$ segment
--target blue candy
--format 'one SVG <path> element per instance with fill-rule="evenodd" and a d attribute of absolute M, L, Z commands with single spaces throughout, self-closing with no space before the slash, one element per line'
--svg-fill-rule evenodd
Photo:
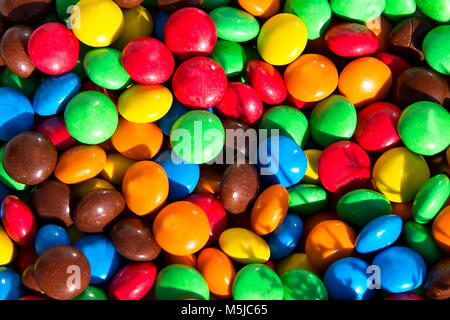
<path fill-rule="evenodd" d="M 373 220 L 366 225 L 360 232 L 356 240 L 356 250 L 360 253 L 367 253 L 376 251 L 387 247 L 394 243 L 397 240 L 401 233 L 403 224 L 402 219 L 396 215 L 384 215 Z"/>
<path fill-rule="evenodd" d="M 7 87 L 0 87 L 0 99 L 1 103 L 0 110 L 0 140 L 8 141 L 20 133 L 31 130 L 34 120 L 34 111 L 32 106 L 27 97 L 18 91 Z"/>
<path fill-rule="evenodd" d="M 376 292 L 376 288 L 374 287 L 369 288 L 371 281 L 368 280 L 372 273 L 367 271 L 369 266 L 365 261 L 358 258 L 352 257 L 348 257 L 336 261 L 330 265 L 324 276 L 324 283 L 327 289 L 330 299 L 337 300 L 368 300 L 372 299 Z"/>
<path fill-rule="evenodd" d="M 37 254 L 40 255 L 46 250 L 51 247 L 58 245 L 70 245 L 71 241 L 67 231 L 63 228 L 57 225 L 52 224 L 48 224 L 40 228 L 36 234 L 34 242 L 34 246 Z"/>
<path fill-rule="evenodd" d="M 305 154 L 301 148 L 297 145 L 293 139 L 285 136 L 270 136 L 259 144 L 257 154 L 258 167 L 260 170 L 260 175 L 265 182 L 271 185 L 276 184 L 280 184 L 287 188 L 298 183 L 304 177 L 307 167 L 307 159 Z"/>
<path fill-rule="evenodd" d="M 155 157 L 154 161 L 160 164 L 164 169 L 169 181 L 169 190 L 168 201 L 175 201 L 183 198 L 189 195 L 195 188 L 198 182 L 200 175 L 199 165 L 185 162 L 173 153 L 171 149 L 169 149 L 162 152 Z"/>
<path fill-rule="evenodd" d="M 90 235 L 82 238 L 75 243 L 74 246 L 83 252 L 90 264 L 91 270 L 91 284 L 100 284 L 110 279 L 118 270 L 122 260 L 120 255 L 116 250 L 111 241 L 106 237 L 102 235 Z"/>
<path fill-rule="evenodd" d="M 164 36 L 164 27 L 170 15 L 170 14 L 162 10 L 160 10 L 157 14 L 155 18 L 154 27 L 155 34 L 157 39 L 161 41 L 163 41 Z"/>
<path fill-rule="evenodd" d="M 158 124 L 162 131 L 165 135 L 170 136 L 170 133 L 173 126 L 176 121 L 183 115 L 187 112 L 192 110 L 174 98 L 172 105 L 170 109 L 167 114 L 165 114 L 159 121 L 158 119 Z"/>
<path fill-rule="evenodd" d="M 270 259 L 275 261 L 283 258 L 290 254 L 294 249 L 298 242 L 303 231 L 303 224 L 301 219 L 295 214 L 287 214 L 285 218 L 281 224 L 271 233 L 266 237 L 266 241 L 269 246 L 271 255 L 270 254 Z"/>
<path fill-rule="evenodd" d="M 425 263 L 422 257 L 412 249 L 400 246 L 395 246 L 386 249 L 377 254 L 374 259 L 372 264 L 379 267 L 381 279 L 381 287 L 382 289 L 392 293 L 401 293 L 413 290 L 419 287 L 423 282 L 426 276 L 427 271 Z"/>
<path fill-rule="evenodd" d="M 81 90 L 81 79 L 74 73 L 70 72 L 65 74 L 56 76 L 49 77 L 38 87 L 33 100 L 33 106 L 36 113 L 42 116 L 48 116 L 63 112 L 67 104 L 73 96 L 74 96 Z"/>
<path fill-rule="evenodd" d="M 21 276 L 10 268 L 4 267 L 0 267 L 0 300 L 17 300 L 25 295 L 24 289 L 21 282 Z"/>

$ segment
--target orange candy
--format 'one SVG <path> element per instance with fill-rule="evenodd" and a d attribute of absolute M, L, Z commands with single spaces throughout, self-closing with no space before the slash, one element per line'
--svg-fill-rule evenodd
<path fill-rule="evenodd" d="M 200 171 L 200 177 L 196 187 L 194 191 L 194 193 L 202 193 L 219 194 L 220 192 L 220 184 L 222 176 L 221 174 L 213 170 L 209 169 L 204 169 Z"/>
<path fill-rule="evenodd" d="M 306 239 L 305 252 L 311 264 L 316 268 L 323 271 L 332 263 L 337 260 L 342 258 L 351 256 L 354 252 L 356 235 L 352 228 L 345 223 L 339 220 L 326 220 L 316 225 L 311 231 Z"/>
<path fill-rule="evenodd" d="M 389 39 L 392 29 L 393 31 L 393 26 L 388 19 L 381 15 L 380 16 L 363 24 L 375 34 L 379 42 L 379 46 L 377 52 L 384 52 L 388 49 L 389 43 Z"/>
<path fill-rule="evenodd" d="M 75 184 L 87 180 L 96 176 L 102 171 L 106 158 L 106 154 L 101 147 L 93 145 L 80 145 L 73 147 L 63 153 L 60 157 L 54 172 L 55 176 L 61 181 L 67 184 Z"/>
<path fill-rule="evenodd" d="M 120 117 L 117 129 L 111 138 L 111 141 L 116 150 L 126 157 L 135 160 L 143 160 L 152 158 L 160 151 L 163 141 L 163 134 L 160 128 L 155 123 L 134 123 Z"/>
<path fill-rule="evenodd" d="M 165 265 L 178 264 L 186 265 L 195 268 L 197 267 L 197 259 L 195 255 L 193 254 L 186 255 L 180 256 L 170 254 L 166 252 L 164 255 L 164 261 Z"/>
<path fill-rule="evenodd" d="M 234 265 L 228 256 L 220 250 L 213 248 L 205 248 L 199 253 L 197 266 L 199 272 L 202 274 L 208 285 L 210 292 L 222 299 L 231 298 L 232 294 L 232 287 L 234 279 L 236 273 Z"/>
<path fill-rule="evenodd" d="M 362 57 L 351 62 L 343 69 L 339 77 L 339 84 L 338 82 L 339 91 L 356 107 L 361 107 L 384 99 L 389 93 L 393 81 L 391 72 L 388 66 L 378 59 L 371 57 Z"/>
<path fill-rule="evenodd" d="M 111 190 L 115 190 L 114 186 L 109 182 L 105 180 L 98 178 L 93 178 L 76 184 L 72 186 L 72 190 L 77 196 L 82 197 L 88 193 L 95 190 L 106 189 Z"/>
<path fill-rule="evenodd" d="M 441 211 L 436 217 L 433 223 L 432 230 L 432 234 L 434 239 L 436 243 L 446 254 L 450 254 L 450 206 L 447 206 L 441 210 Z"/>
<path fill-rule="evenodd" d="M 126 172 L 122 182 L 122 192 L 125 198 L 127 206 L 130 210 L 138 215 L 145 215 L 153 212 L 159 209 L 163 204 L 168 196 L 169 184 L 167 176 L 162 166 L 152 161 L 141 161 L 132 165 Z"/>
<path fill-rule="evenodd" d="M 285 187 L 281 185 L 272 185 L 261 193 L 256 200 L 251 211 L 251 227 L 258 235 L 265 235 L 273 231 L 281 224 L 287 213 L 289 204 L 289 194 Z"/>
<path fill-rule="evenodd" d="M 177 201 L 166 206 L 159 212 L 154 221 L 153 226 L 153 232 L 156 240 L 162 249 L 171 254 L 180 256 L 192 254 L 200 250 L 207 242 L 209 238 L 210 228 L 208 217 L 201 207 L 191 202 L 185 201 Z"/>
<path fill-rule="evenodd" d="M 338 220 L 339 218 L 337 214 L 338 213 L 330 212 L 319 212 L 310 216 L 304 221 L 303 230 L 300 240 L 300 248 L 304 251 L 306 240 L 309 234 L 314 227 L 318 224 L 324 221 L 329 220 Z"/>
<path fill-rule="evenodd" d="M 268 18 L 274 15 L 278 12 L 280 5 L 280 0 L 238 0 L 239 5 L 245 10 L 254 16 L 264 18 Z"/>
<path fill-rule="evenodd" d="M 319 101 L 326 98 L 334 92 L 338 84 L 338 72 L 333 62 L 326 57 L 318 54 L 306 54 L 302 55 L 288 66 L 284 74 L 284 79 L 287 90 L 291 96 L 304 102 L 312 102 Z"/>

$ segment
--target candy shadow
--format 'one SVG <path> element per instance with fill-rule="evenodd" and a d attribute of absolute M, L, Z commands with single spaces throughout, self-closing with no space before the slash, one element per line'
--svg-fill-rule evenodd
<path fill-rule="evenodd" d="M 200 300 L 205 300 L 205 298 L 201 295 L 196 292 L 192 291 L 179 289 L 177 288 L 162 286 L 161 285 L 158 289 L 158 296 L 161 296 L 165 298 L 157 298 L 160 300 L 185 300 L 189 299 Z"/>

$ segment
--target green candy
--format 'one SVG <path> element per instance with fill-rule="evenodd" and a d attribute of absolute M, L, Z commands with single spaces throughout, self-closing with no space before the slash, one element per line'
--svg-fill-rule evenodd
<path fill-rule="evenodd" d="M 361 228 L 374 219 L 383 215 L 387 215 L 392 213 L 392 208 L 388 199 L 380 193 L 367 189 L 357 189 L 347 193 L 338 200 L 337 207 L 337 211 L 339 218 L 354 226 Z"/>
<path fill-rule="evenodd" d="M 446 23 L 450 21 L 450 0 L 416 0 L 418 6 L 422 13 L 435 20 L 442 23 Z M 448 39 L 447 37 L 447 41 L 450 41 Z"/>
<path fill-rule="evenodd" d="M 262 60 L 259 54 L 259 53 L 255 47 L 249 46 L 245 46 L 244 48 L 246 55 L 246 63 L 251 60 Z"/>
<path fill-rule="evenodd" d="M 234 300 L 282 300 L 283 296 L 283 285 L 278 275 L 272 269 L 265 265 L 261 264 L 249 264 L 245 266 L 236 274 L 232 290 Z"/>
<path fill-rule="evenodd" d="M 17 75 L 11 71 L 6 67 L 1 71 L 0 78 L 0 86 L 12 88 L 17 90 L 21 92 L 29 98 L 32 99 L 36 90 L 42 81 L 37 77 L 22 78 Z"/>
<path fill-rule="evenodd" d="M 186 113 L 175 122 L 170 133 L 170 139 L 173 150 L 178 157 L 190 163 L 199 164 L 204 164 L 214 159 L 223 149 L 225 138 L 225 132 L 222 124 L 219 118 L 213 113 L 203 110 L 194 110 Z"/>
<path fill-rule="evenodd" d="M 227 77 L 233 77 L 237 75 L 243 71 L 246 61 L 246 55 L 245 51 L 242 46 L 238 43 L 224 40 L 218 40 L 214 48 L 209 57 L 217 62 L 221 65 L 224 70 Z"/>
<path fill-rule="evenodd" d="M 407 18 L 413 16 L 417 8 L 415 0 L 386 0 L 386 6 L 383 14 L 389 19 L 396 22 Z"/>
<path fill-rule="evenodd" d="M 100 48 L 89 51 L 84 58 L 84 67 L 87 75 L 94 83 L 104 88 L 112 90 L 117 90 L 122 89 L 130 83 L 131 79 L 121 64 L 121 52 L 118 50 L 110 48 Z"/>
<path fill-rule="evenodd" d="M 444 25 L 436 27 L 432 30 L 425 36 L 422 47 L 425 59 L 430 66 L 435 70 L 446 75 L 450 75 L 450 25 Z"/>
<path fill-rule="evenodd" d="M 330 0 L 331 8 L 334 14 L 341 18 L 346 20 L 350 20 L 360 22 L 367 22 L 372 20 L 380 16 L 383 12 L 385 8 L 385 0 Z"/>
<path fill-rule="evenodd" d="M 67 21 L 69 18 L 71 14 L 71 10 L 68 10 L 69 7 L 74 5 L 78 3 L 81 0 L 56 0 L 55 6 L 56 4 L 56 10 L 58 14 L 58 15 L 63 21 Z"/>
<path fill-rule="evenodd" d="M 209 14 L 211 18 L 214 22 L 216 27 L 218 37 L 222 39 L 237 42 L 243 42 L 248 41 L 256 37 L 259 32 L 259 24 L 255 17 L 243 10 L 231 7 L 225 7 L 227 6 L 214 9 Z"/>
<path fill-rule="evenodd" d="M 94 91 L 86 91 L 78 94 L 71 99 L 67 105 L 64 115 L 65 122 L 68 130 L 72 137 L 82 143 L 89 144 L 98 144 L 103 142 L 110 138 L 116 130 L 118 123 L 118 112 L 113 102 L 105 94 Z"/>
<path fill-rule="evenodd" d="M 435 264 L 442 259 L 443 255 L 439 248 L 437 246 L 429 229 L 426 227 L 413 221 L 409 221 L 404 225 L 403 232 L 403 236 L 407 246 L 417 252 L 423 257 L 425 261 L 431 265 Z"/>
<path fill-rule="evenodd" d="M 156 0 L 144 0 L 142 4 L 144 6 L 150 8 L 156 8 L 158 7 L 157 2 Z"/>
<path fill-rule="evenodd" d="M 158 275 L 155 282 L 154 289 L 155 299 L 160 300 L 183 300 L 188 299 L 209 300 L 209 288 L 203 276 L 195 269 L 186 265 L 176 264 L 172 264 L 161 270 Z"/>
<path fill-rule="evenodd" d="M 204 1 L 200 8 L 207 11 L 212 10 L 219 7 L 228 5 L 230 2 L 230 0 L 204 0 Z"/>
<path fill-rule="evenodd" d="M 304 114 L 298 109 L 288 106 L 278 106 L 266 111 L 259 122 L 258 128 L 268 130 L 268 135 L 269 137 L 272 129 L 278 129 L 280 135 L 286 136 L 292 138 L 300 147 L 304 147 L 309 138 L 308 120 Z"/>
<path fill-rule="evenodd" d="M 329 196 L 326 190 L 320 186 L 315 185 L 311 184 L 299 184 L 289 188 L 287 190 L 289 194 L 289 212 L 293 212 L 302 215 L 310 215 L 315 213 L 325 208 L 329 201 Z"/>
<path fill-rule="evenodd" d="M 297 15 L 304 23 L 307 29 L 308 35 L 308 40 L 313 40 L 318 38 L 324 34 L 330 24 L 332 14 L 329 2 L 326 0 L 287 0 L 284 6 L 284 12 L 289 13 Z"/>
<path fill-rule="evenodd" d="M 298 269 L 292 269 L 283 273 L 280 278 L 283 284 L 284 289 L 284 293 L 283 300 L 328 300 L 328 294 L 326 288 L 321 279 L 311 272 L 306 270 Z"/>
<path fill-rule="evenodd" d="M 337 141 L 347 140 L 351 138 L 356 128 L 357 122 L 357 115 L 355 107 L 345 97 L 338 95 L 333 95 L 316 104 L 311 113 L 310 120 L 310 128 L 312 139 L 324 147 L 326 147 Z"/>
<path fill-rule="evenodd" d="M 103 290 L 99 288 L 92 286 L 88 286 L 81 294 L 70 300 L 108 300 L 108 296 L 106 292 Z"/>
<path fill-rule="evenodd" d="M 401 138 L 405 145 L 412 151 L 421 155 L 432 156 L 446 149 L 450 143 L 450 114 L 446 109 L 437 103 L 426 101 L 421 101 L 413 104 L 406 108 L 402 113 L 398 123 L 398 131 Z"/>
<path fill-rule="evenodd" d="M 433 219 L 438 213 L 447 200 L 450 194 L 450 179 L 444 174 L 439 174 L 429 179 L 421 188 L 420 188 L 415 197 L 412 208 L 412 215 L 417 223 L 424 224 Z"/>

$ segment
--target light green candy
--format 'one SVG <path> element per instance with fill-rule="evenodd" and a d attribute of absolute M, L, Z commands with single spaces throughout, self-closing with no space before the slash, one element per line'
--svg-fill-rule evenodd
<path fill-rule="evenodd" d="M 283 283 L 284 289 L 284 293 L 283 300 L 328 300 L 328 294 L 326 288 L 321 279 L 311 272 L 306 270 L 298 269 L 292 269 L 285 272 L 281 275 L 281 279 Z"/>
<path fill-rule="evenodd" d="M 437 21 L 442 23 L 446 23 L 450 21 L 450 0 L 416 0 L 417 5 L 422 12 L 429 17 Z"/>
<path fill-rule="evenodd" d="M 422 47 L 425 59 L 430 66 L 435 70 L 441 73 L 446 75 L 450 75 L 450 25 L 444 25 L 435 28 L 432 30 L 425 36 Z"/>
<path fill-rule="evenodd" d="M 407 18 L 413 16 L 416 11 L 417 6 L 415 0 L 386 0 L 386 7 L 383 13 L 387 18 L 391 20 L 396 22 Z"/>
<path fill-rule="evenodd" d="M 209 14 L 211 18 L 214 22 L 216 27 L 218 37 L 222 39 L 237 42 L 243 42 L 248 41 L 256 37 L 259 32 L 259 24 L 255 17 L 243 10 L 231 7 L 224 6 L 212 10 Z"/>
<path fill-rule="evenodd" d="M 332 0 L 330 2 L 333 13 L 343 19 L 348 20 L 360 22 L 367 22 L 372 20 L 378 17 L 382 14 L 384 10 L 386 5 L 385 0 Z"/>
<path fill-rule="evenodd" d="M 245 51 L 242 46 L 238 43 L 224 40 L 218 40 L 214 48 L 209 57 L 217 62 L 221 65 L 224 70 L 227 77 L 233 77 L 237 75 L 243 71 L 246 61 L 246 55 Z"/>
<path fill-rule="evenodd" d="M 301 215 L 310 215 L 315 213 L 323 209 L 327 205 L 329 200 L 329 196 L 326 190 L 320 186 L 315 185 L 311 184 L 300 184 L 295 186 L 294 186 L 287 189 L 289 196 L 289 211 L 297 213 Z"/>
<path fill-rule="evenodd" d="M 272 269 L 265 265 L 261 264 L 249 264 L 245 266 L 236 274 L 232 290 L 234 300 L 281 300 L 283 297 L 283 285 L 278 275 Z"/>

